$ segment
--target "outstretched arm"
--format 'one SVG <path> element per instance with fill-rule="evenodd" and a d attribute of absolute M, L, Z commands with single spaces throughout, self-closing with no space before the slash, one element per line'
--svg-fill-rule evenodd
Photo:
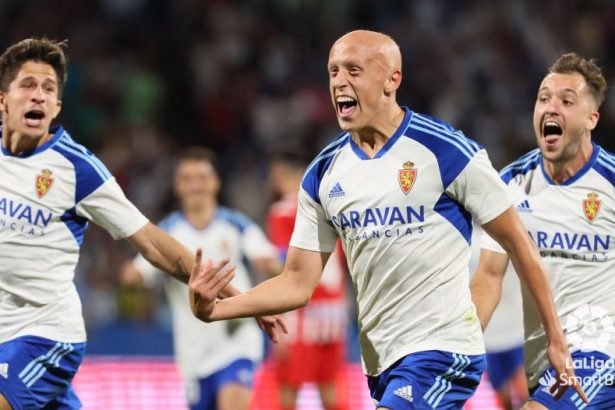
<path fill-rule="evenodd" d="M 509 259 L 507 254 L 481 249 L 479 264 L 471 282 L 471 291 L 472 299 L 476 307 L 482 330 L 484 331 L 492 316 L 500 300 L 502 289 L 504 276 Z"/>
<path fill-rule="evenodd" d="M 207 322 L 226 319 L 277 314 L 292 310 L 306 305 L 318 283 L 323 269 L 331 253 L 324 253 L 296 248 L 290 246 L 285 266 L 283 272 L 279 275 L 263 282 L 246 293 L 223 300 L 217 300 L 210 290 L 216 284 L 214 274 L 198 265 L 195 266 L 189 284 L 189 288 L 192 310 L 196 317 Z"/>
<path fill-rule="evenodd" d="M 175 239 L 153 224 L 148 222 L 146 225 L 131 236 L 127 238 L 151 264 L 178 280 L 188 284 L 191 271 L 195 261 L 193 254 Z M 209 267 L 213 275 L 230 261 L 225 258 L 217 264 Z M 241 293 L 229 284 L 221 293 L 224 296 L 230 296 Z M 230 270 L 234 271 L 234 267 Z"/>
<path fill-rule="evenodd" d="M 550 362 L 557 374 L 558 383 L 554 384 L 551 391 L 558 400 L 571 384 L 584 401 L 589 402 L 586 395 L 575 377 L 570 354 L 558 317 L 547 274 L 543 266 L 537 249 L 518 216 L 515 210 L 511 207 L 502 214 L 483 226 L 486 232 L 494 238 L 507 252 L 520 278 L 531 293 L 537 305 L 548 340 L 547 354 Z"/>

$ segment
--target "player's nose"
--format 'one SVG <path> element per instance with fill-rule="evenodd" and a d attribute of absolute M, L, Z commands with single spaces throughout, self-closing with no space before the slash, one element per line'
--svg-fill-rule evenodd
<path fill-rule="evenodd" d="M 31 99 L 35 102 L 40 103 L 44 102 L 45 98 L 45 94 L 43 89 L 42 86 L 36 86 L 32 92 Z"/>
<path fill-rule="evenodd" d="M 331 84 L 333 88 L 340 88 L 346 85 L 347 83 L 347 78 L 346 74 L 341 71 L 331 79 Z"/>
<path fill-rule="evenodd" d="M 557 115 L 559 112 L 559 107 L 560 103 L 555 99 L 553 98 L 548 101 L 545 107 L 545 113 L 549 115 Z"/>

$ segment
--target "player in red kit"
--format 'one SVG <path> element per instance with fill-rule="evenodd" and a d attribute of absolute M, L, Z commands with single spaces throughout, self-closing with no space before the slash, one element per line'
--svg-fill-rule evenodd
<path fill-rule="evenodd" d="M 348 315 L 345 285 L 346 263 L 340 242 L 338 241 L 336 250 L 332 255 L 325 268 L 320 282 L 306 307 L 285 313 L 289 332 L 274 348 L 272 355 L 276 378 L 280 388 L 280 402 L 282 410 L 294 410 L 298 391 L 303 383 L 312 382 L 317 384 L 324 410 L 339 410 L 347 408 L 343 395 L 343 389 L 337 381 L 345 360 L 345 351 L 347 320 Z M 306 164 L 299 154 L 288 150 L 272 153 L 270 160 L 270 182 L 274 190 L 279 196 L 279 200 L 271 205 L 268 216 L 268 231 L 271 242 L 278 248 L 281 258 L 285 259 L 294 226 L 298 203 L 297 195 Z"/>

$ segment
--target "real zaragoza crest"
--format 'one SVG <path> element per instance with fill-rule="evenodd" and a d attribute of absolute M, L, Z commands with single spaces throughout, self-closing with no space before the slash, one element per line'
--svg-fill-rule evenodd
<path fill-rule="evenodd" d="M 414 166 L 414 162 L 408 161 L 403 164 L 402 169 L 398 170 L 398 179 L 402 192 L 407 195 L 412 188 L 416 180 L 418 170 Z"/>
<path fill-rule="evenodd" d="M 53 184 L 54 180 L 52 177 L 52 171 L 48 169 L 42 169 L 41 174 L 36 176 L 35 185 L 35 190 L 38 198 L 41 198 L 47 194 Z"/>
<path fill-rule="evenodd" d="M 584 214 L 588 222 L 592 223 L 597 217 L 600 210 L 602 201 L 598 199 L 598 194 L 592 192 L 587 195 L 587 199 L 582 200 L 583 210 Z"/>

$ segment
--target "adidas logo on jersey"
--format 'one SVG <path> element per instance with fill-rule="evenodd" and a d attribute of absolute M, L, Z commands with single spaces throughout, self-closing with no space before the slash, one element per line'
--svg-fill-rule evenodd
<path fill-rule="evenodd" d="M 345 193 L 341 186 L 339 182 L 337 182 L 334 187 L 333 187 L 329 193 L 329 198 L 340 197 L 345 195 Z"/>
<path fill-rule="evenodd" d="M 409 385 L 396 389 L 393 393 L 396 395 L 405 399 L 410 402 L 414 401 L 413 400 L 412 391 L 412 387 L 413 386 Z"/>
<path fill-rule="evenodd" d="M 7 363 L 0 363 L 0 376 L 5 377 L 3 378 L 8 379 L 8 374 L 9 364 Z"/>
<path fill-rule="evenodd" d="M 517 206 L 517 210 L 518 212 L 522 212 L 531 213 L 532 211 L 528 200 L 526 199 Z"/>

